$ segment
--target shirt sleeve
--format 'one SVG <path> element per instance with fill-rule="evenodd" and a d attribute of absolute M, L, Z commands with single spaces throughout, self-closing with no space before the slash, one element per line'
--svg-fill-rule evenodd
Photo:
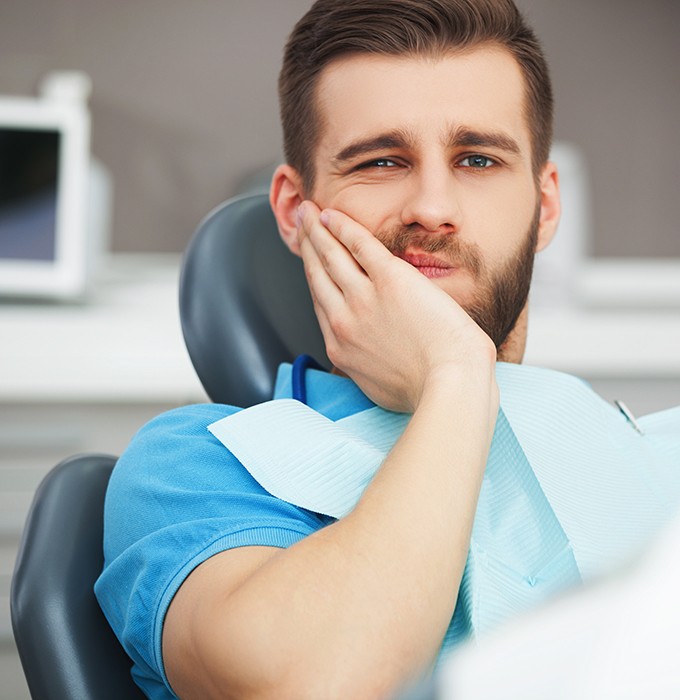
<path fill-rule="evenodd" d="M 252 545 L 287 547 L 322 527 L 332 520 L 274 498 L 258 484 L 232 454 L 206 429 L 209 424 L 240 409 L 212 404 L 186 407 L 163 414 L 142 428 L 118 462 L 113 472 L 106 495 L 104 535 L 104 569 L 95 586 L 97 598 L 113 630 L 134 662 L 133 675 L 150 697 L 173 697 L 163 667 L 161 652 L 162 627 L 165 615 L 175 593 L 192 570 L 213 555 L 231 548 Z"/>

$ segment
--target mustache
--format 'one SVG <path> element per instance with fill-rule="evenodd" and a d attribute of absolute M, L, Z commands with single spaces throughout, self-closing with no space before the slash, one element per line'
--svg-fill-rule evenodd
<path fill-rule="evenodd" d="M 397 226 L 391 229 L 377 232 L 375 237 L 395 256 L 402 257 L 409 248 L 428 254 L 438 254 L 454 267 L 465 269 L 477 276 L 484 270 L 483 258 L 479 247 L 475 244 L 461 241 L 458 235 L 449 233 L 443 234 L 424 233 L 415 226 Z"/>

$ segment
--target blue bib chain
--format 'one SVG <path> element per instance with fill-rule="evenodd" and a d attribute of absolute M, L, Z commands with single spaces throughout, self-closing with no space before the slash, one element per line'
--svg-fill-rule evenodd
<path fill-rule="evenodd" d="M 307 396 L 305 376 L 307 369 L 313 369 L 325 372 L 325 368 L 321 365 L 312 357 L 303 353 L 295 359 L 292 368 L 292 390 L 293 398 L 307 405 Z"/>

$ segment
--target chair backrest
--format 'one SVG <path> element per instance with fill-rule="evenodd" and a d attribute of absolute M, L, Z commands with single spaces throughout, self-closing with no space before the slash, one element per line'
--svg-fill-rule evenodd
<path fill-rule="evenodd" d="M 216 209 L 201 223 L 186 251 L 180 281 L 180 314 L 185 341 L 193 364 L 206 391 L 213 401 L 246 407 L 271 398 L 278 365 L 304 353 L 312 355 L 323 365 L 329 367 L 322 336 L 314 312 L 301 261 L 289 252 L 281 240 L 266 194 L 249 194 L 231 200 Z"/>
<path fill-rule="evenodd" d="M 103 503 L 107 484 L 116 459 L 105 455 L 83 455 L 62 462 L 47 475 L 36 492 L 22 537 L 12 582 L 11 597 L 11 615 L 15 640 L 33 700 L 81 700 L 88 698 L 107 700 L 142 700 L 144 696 L 134 683 L 130 674 L 131 662 L 116 639 L 98 605 L 93 592 L 94 583 L 102 568 Z"/>

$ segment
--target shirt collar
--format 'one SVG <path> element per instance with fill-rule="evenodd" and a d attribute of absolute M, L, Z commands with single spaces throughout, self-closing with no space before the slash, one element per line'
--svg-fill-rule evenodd
<path fill-rule="evenodd" d="M 351 379 L 326 372 L 308 368 L 305 375 L 307 391 L 307 401 L 309 406 L 331 420 L 337 420 L 366 409 L 376 406 Z M 292 398 L 292 364 L 284 363 L 279 366 L 274 391 L 274 399 Z"/>

